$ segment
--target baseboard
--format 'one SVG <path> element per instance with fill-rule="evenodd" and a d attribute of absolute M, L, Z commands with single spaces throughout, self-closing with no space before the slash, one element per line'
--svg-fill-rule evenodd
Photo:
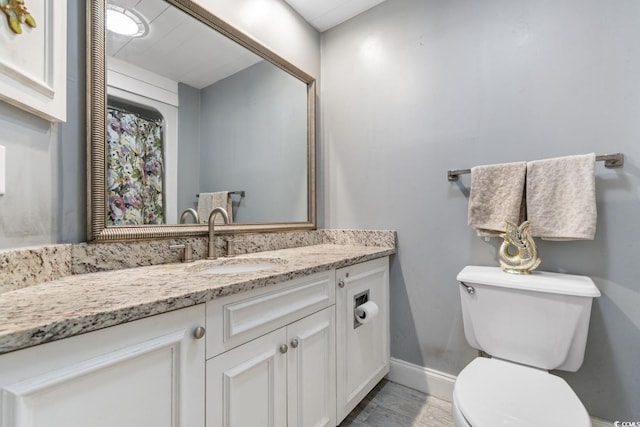
<path fill-rule="evenodd" d="M 388 380 L 449 402 L 452 402 L 453 390 L 456 376 L 427 368 L 394 358 L 390 359 L 390 372 L 386 377 Z M 591 417 L 593 427 L 614 427 L 613 422 Z"/>
<path fill-rule="evenodd" d="M 455 376 L 400 360 L 391 357 L 390 366 L 390 371 L 387 377 L 388 380 L 449 402 L 452 402 L 453 392 L 453 388 L 456 377 Z"/>

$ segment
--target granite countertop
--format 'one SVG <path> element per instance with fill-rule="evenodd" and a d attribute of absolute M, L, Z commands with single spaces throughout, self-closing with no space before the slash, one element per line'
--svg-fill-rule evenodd
<path fill-rule="evenodd" d="M 230 262 L 241 263 L 243 259 L 274 260 L 273 268 L 260 271 L 211 275 L 200 271 L 213 261 L 202 260 L 191 263 L 166 264 L 68 276 L 52 281 L 0 294 L 0 354 L 48 342 L 201 303 L 224 296 L 268 286 L 288 280 L 385 256 L 395 253 L 395 247 L 341 245 L 337 244 L 321 244 L 317 245 L 248 254 L 226 259 L 219 259 L 219 263 Z"/>

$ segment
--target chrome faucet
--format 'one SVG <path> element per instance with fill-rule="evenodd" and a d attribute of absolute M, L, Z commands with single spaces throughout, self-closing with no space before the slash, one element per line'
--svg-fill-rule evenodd
<path fill-rule="evenodd" d="M 222 216 L 225 224 L 229 224 L 229 217 L 227 212 L 224 208 L 220 207 L 215 207 L 211 212 L 208 219 L 209 242 L 208 243 L 208 254 L 207 259 L 212 260 L 216 259 L 215 244 L 215 231 L 214 227 L 215 219 L 216 214 L 220 213 Z"/>
<path fill-rule="evenodd" d="M 198 224 L 199 222 L 199 218 L 198 214 L 196 210 L 192 208 L 188 208 L 182 212 L 180 219 L 180 224 L 185 224 L 188 216 L 191 215 L 193 218 L 195 223 Z"/>

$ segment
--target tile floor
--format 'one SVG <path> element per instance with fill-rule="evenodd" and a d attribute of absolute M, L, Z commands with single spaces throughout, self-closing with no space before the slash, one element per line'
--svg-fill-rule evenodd
<path fill-rule="evenodd" d="M 447 402 L 386 380 L 382 380 L 344 420 L 338 427 L 454 427 L 451 415 L 451 404 Z M 613 422 L 591 417 L 593 427 L 614 427 Z"/>
<path fill-rule="evenodd" d="M 392 382 L 383 379 L 346 418 L 338 427 L 453 427 L 453 422 L 451 416 L 451 403 L 444 401 Z"/>

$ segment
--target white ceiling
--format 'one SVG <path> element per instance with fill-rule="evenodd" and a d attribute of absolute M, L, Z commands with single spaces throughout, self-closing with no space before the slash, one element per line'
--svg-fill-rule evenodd
<path fill-rule="evenodd" d="M 262 58 L 179 10 L 160 0 L 111 0 L 107 2 L 135 10 L 145 17 L 149 24 L 149 32 L 145 37 L 135 38 L 123 36 L 107 31 L 106 52 L 108 57 L 113 57 L 130 64 L 148 70 L 177 82 L 181 82 L 198 89 L 202 89 L 219 80 L 229 76 L 262 60 Z"/>
<path fill-rule="evenodd" d="M 385 0 L 283 0 L 287 3 L 301 15 L 304 19 L 321 32 L 325 31 L 363 12 L 384 1 Z"/>

